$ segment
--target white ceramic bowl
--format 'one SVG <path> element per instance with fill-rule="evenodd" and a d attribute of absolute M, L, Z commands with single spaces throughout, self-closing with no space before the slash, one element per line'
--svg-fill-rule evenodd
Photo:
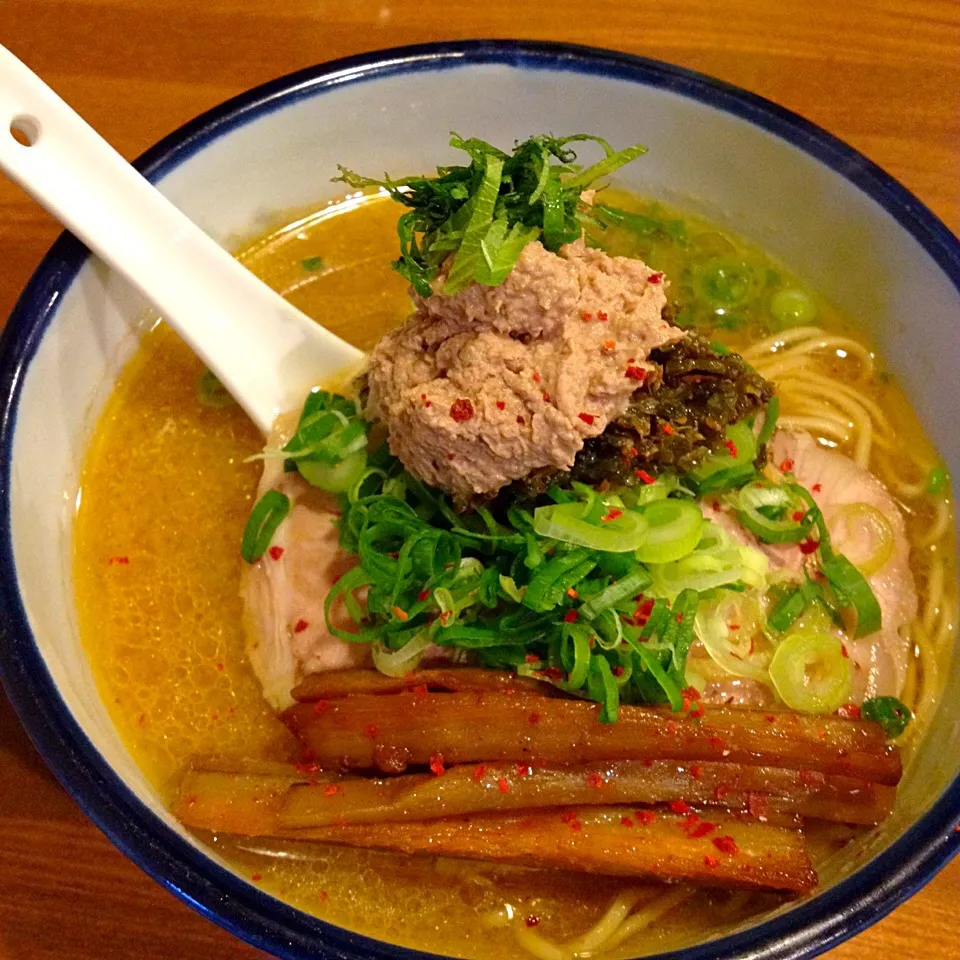
<path fill-rule="evenodd" d="M 752 95 L 683 70 L 621 54 L 556 45 L 475 41 L 382 52 L 313 68 L 253 90 L 192 122 L 148 152 L 137 164 L 170 199 L 217 239 L 232 247 L 286 209 L 324 201 L 339 191 L 329 180 L 339 161 L 364 170 L 416 171 L 453 156 L 446 144 L 450 129 L 505 144 L 541 131 L 598 133 L 617 145 L 646 142 L 651 152 L 622 175 L 626 185 L 703 213 L 756 241 L 868 328 L 907 391 L 952 474 L 960 477 L 960 445 L 953 420 L 960 407 L 960 246 L 940 222 L 903 188 L 856 152 L 802 119 Z M 97 691 L 79 640 L 68 558 L 79 466 L 99 410 L 140 333 L 146 307 L 128 286 L 65 234 L 53 247 L 22 296 L 0 343 L 2 471 L 0 475 L 0 674 L 8 694 L 38 748 L 69 791 L 118 846 L 172 891 L 241 937 L 283 957 L 412 957 L 418 955 L 338 929 L 297 911 L 255 889 L 183 830 L 166 811 L 117 736 Z M 684 960 L 809 957 L 850 935 L 888 911 L 931 877 L 960 846 L 960 754 L 941 749 L 960 733 L 960 698 L 947 696 L 905 787 L 900 810 L 871 841 L 847 876 L 832 876 L 817 896 L 731 937 L 681 952 Z M 958 690 L 960 659 L 954 658 L 947 688 Z"/>

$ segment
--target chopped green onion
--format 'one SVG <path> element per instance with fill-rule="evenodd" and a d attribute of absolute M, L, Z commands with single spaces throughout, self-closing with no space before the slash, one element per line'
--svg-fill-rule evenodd
<path fill-rule="evenodd" d="M 949 476 L 946 469 L 943 465 L 939 465 L 932 468 L 928 473 L 925 484 L 925 492 L 932 495 L 936 495 L 942 493 L 949 483 Z"/>
<path fill-rule="evenodd" d="M 297 468 L 306 481 L 313 486 L 330 493 L 342 493 L 354 488 L 365 474 L 368 457 L 363 449 L 348 456 L 335 466 L 329 466 L 320 462 L 305 460 L 298 463 Z"/>
<path fill-rule="evenodd" d="M 877 508 L 870 504 L 859 502 L 839 505 L 830 511 L 830 522 L 831 534 L 834 544 L 838 542 L 845 547 L 844 554 L 865 576 L 870 576 L 882 568 L 890 559 L 894 550 L 894 533 L 889 521 Z"/>
<path fill-rule="evenodd" d="M 757 454 L 756 438 L 750 425 L 745 421 L 740 421 L 727 427 L 725 434 L 725 444 L 687 474 L 687 479 L 694 483 L 700 495 L 742 485 L 748 481 L 755 473 L 753 462 Z"/>
<path fill-rule="evenodd" d="M 884 696 L 868 699 L 862 704 L 861 713 L 862 718 L 880 723 L 889 739 L 895 739 L 901 736 L 914 716 L 912 712 L 897 698 L 890 696 Z"/>
<path fill-rule="evenodd" d="M 241 556 L 249 565 L 257 562 L 268 548 L 277 529 L 291 510 L 291 500 L 284 494 L 275 490 L 270 490 L 262 496 L 251 512 L 244 530 L 241 545 Z"/>
<path fill-rule="evenodd" d="M 758 449 L 764 447 L 772 438 L 780 413 L 780 401 L 778 396 L 774 395 L 768 402 L 764 412 L 764 418 L 763 425 L 757 437 L 757 445 Z"/>
<path fill-rule="evenodd" d="M 648 528 L 647 520 L 639 513 L 633 510 L 622 511 L 619 516 L 604 522 L 601 516 L 599 523 L 591 523 L 583 518 L 584 506 L 581 502 L 540 507 L 535 510 L 533 527 L 538 536 L 607 552 L 622 553 L 633 552 L 644 542 Z M 606 508 L 600 499 L 596 498 L 601 514 L 606 512 Z"/>
<path fill-rule="evenodd" d="M 376 669 L 387 676 L 398 678 L 406 675 L 416 669 L 423 657 L 426 650 L 434 640 L 430 630 L 422 630 L 397 650 L 389 650 L 381 640 L 374 640 L 371 646 L 372 659 Z"/>
<path fill-rule="evenodd" d="M 854 636 L 858 638 L 869 635 L 881 629 L 882 623 L 882 613 L 877 599 L 865 578 L 845 556 L 838 554 L 822 561 L 821 570 L 836 593 L 842 605 L 852 607 L 856 615 L 856 628 Z"/>
<path fill-rule="evenodd" d="M 651 578 L 648 572 L 640 568 L 635 572 L 613 583 L 580 607 L 579 614 L 586 619 L 592 619 L 605 610 L 613 607 L 624 599 L 635 596 L 651 583 Z"/>
<path fill-rule="evenodd" d="M 802 290 L 795 288 L 779 289 L 770 299 L 770 312 L 779 325 L 778 329 L 795 326 L 805 326 L 814 322 L 818 314 L 818 308 L 812 297 Z"/>
<path fill-rule="evenodd" d="M 203 405 L 215 408 L 224 408 L 235 403 L 234 399 L 211 370 L 205 369 L 198 381 L 197 393 L 198 399 Z"/>
<path fill-rule="evenodd" d="M 526 607 L 539 612 L 550 610 L 561 603 L 568 589 L 574 587 L 596 567 L 596 561 L 587 549 L 574 549 L 564 554 L 558 555 L 537 568 L 527 587 L 523 602 Z"/>
<path fill-rule="evenodd" d="M 814 519 L 807 510 L 807 505 L 803 497 L 797 494 L 792 484 L 775 485 L 763 480 L 743 486 L 736 496 L 737 516 L 739 523 L 765 543 L 797 543 L 807 538 L 814 524 Z"/>
<path fill-rule="evenodd" d="M 777 646 L 769 667 L 770 677 L 780 697 L 791 709 L 810 714 L 831 714 L 849 700 L 853 679 L 852 664 L 845 654 L 842 642 L 831 634 L 799 632 L 788 636 Z"/>
<path fill-rule="evenodd" d="M 698 504 L 687 500 L 665 499 L 644 505 L 641 514 L 648 526 L 642 541 L 635 551 L 635 558 L 643 563 L 660 564 L 676 561 L 692 552 L 700 541 L 704 520 Z"/>
<path fill-rule="evenodd" d="M 588 688 L 591 698 L 600 702 L 602 707 L 599 717 L 601 723 L 609 724 L 617 721 L 620 696 L 618 687 L 611 670 L 608 660 L 602 655 L 595 655 L 590 660 L 590 669 L 588 677 Z"/>
<path fill-rule="evenodd" d="M 322 269 L 325 265 L 322 257 L 317 256 L 302 259 L 301 263 L 304 270 L 309 271 L 316 271 Z"/>
<path fill-rule="evenodd" d="M 778 632 L 783 633 L 801 616 L 807 604 L 807 598 L 801 586 L 799 586 L 790 590 L 780 598 L 769 613 L 767 620 L 770 627 Z"/>

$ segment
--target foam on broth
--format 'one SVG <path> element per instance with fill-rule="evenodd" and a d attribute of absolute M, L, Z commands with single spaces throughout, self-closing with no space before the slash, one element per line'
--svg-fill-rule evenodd
<path fill-rule="evenodd" d="M 255 494 L 260 465 L 243 461 L 262 446 L 262 437 L 235 404 L 212 408 L 198 400 L 197 384 L 204 367 L 170 329 L 160 323 L 148 333 L 114 389 L 88 450 L 75 538 L 75 581 L 81 633 L 103 700 L 126 745 L 158 792 L 169 799 L 179 770 L 195 754 L 280 760 L 296 757 L 293 740 L 265 704 L 244 656 L 239 589 L 241 534 Z M 303 843 L 206 837 L 237 871 L 273 894 L 324 919 L 390 941 L 457 957 L 525 957 L 509 929 L 488 922 L 505 911 L 537 919 L 537 929 L 554 940 L 576 935 L 595 921 L 618 890 L 639 885 L 622 880 L 545 873 L 462 861 L 420 858 Z M 382 198 L 352 199 L 301 218 L 251 245 L 241 256 L 248 266 L 302 309 L 357 346 L 368 349 L 385 329 L 401 321 L 410 308 L 404 281 L 389 268 L 396 249 L 396 204 Z M 616 951 L 620 957 L 654 952 L 718 934 L 781 902 L 774 897 L 699 891 L 655 926 Z M 881 378 L 872 393 L 887 415 L 925 444 L 914 417 L 897 386 Z M 843 827 L 821 834 L 814 843 L 821 858 L 837 851 L 853 834 Z M 822 304 L 820 323 L 836 328 L 841 322 Z M 912 530 L 920 530 L 928 520 L 918 513 L 907 516 Z M 689 221 L 703 235 L 716 229 Z M 640 203 L 620 195 L 619 205 Z"/>

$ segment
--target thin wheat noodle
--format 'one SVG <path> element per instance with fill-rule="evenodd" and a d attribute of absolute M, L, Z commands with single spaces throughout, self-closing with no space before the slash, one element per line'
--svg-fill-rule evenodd
<path fill-rule="evenodd" d="M 658 921 L 671 910 L 694 895 L 694 891 L 689 888 L 676 888 L 667 892 L 628 918 L 604 945 L 604 949 L 608 951 L 615 948 L 644 929 L 648 928 Z"/>
<path fill-rule="evenodd" d="M 949 531 L 952 517 L 949 504 L 946 500 L 940 499 L 935 504 L 936 518 L 929 532 L 916 542 L 918 547 L 930 547 L 946 537 Z"/>
<path fill-rule="evenodd" d="M 821 417 L 799 416 L 781 416 L 777 423 L 786 430 L 804 431 L 829 437 L 844 443 L 850 440 L 849 432 L 841 432 L 832 422 Z"/>
<path fill-rule="evenodd" d="M 929 634 L 933 631 L 935 620 L 940 611 L 941 602 L 943 598 L 945 575 L 944 562 L 938 558 L 934 561 L 929 570 L 925 590 L 925 601 L 921 620 L 924 631 Z"/>

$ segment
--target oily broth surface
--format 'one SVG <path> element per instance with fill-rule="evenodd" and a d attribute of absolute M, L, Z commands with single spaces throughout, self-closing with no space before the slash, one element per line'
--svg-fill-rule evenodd
<path fill-rule="evenodd" d="M 255 493 L 260 466 L 243 461 L 261 447 L 261 437 L 236 405 L 213 409 L 198 401 L 197 384 L 203 366 L 169 328 L 160 323 L 147 336 L 115 387 L 88 451 L 76 528 L 75 579 L 81 634 L 105 704 L 124 742 L 157 790 L 169 797 L 178 771 L 196 754 L 285 760 L 295 755 L 293 740 L 264 703 L 243 652 L 239 541 Z M 634 884 L 616 879 L 542 873 L 484 864 L 270 840 L 206 837 L 240 872 L 268 891 L 324 919 L 393 942 L 460 957 L 525 957 L 509 929 L 484 923 L 507 904 L 522 917 L 538 917 L 540 931 L 553 940 L 578 934 L 599 918 L 616 892 Z M 405 283 L 388 265 L 396 251 L 396 204 L 382 198 L 354 199 L 303 217 L 247 248 L 240 258 L 257 274 L 335 332 L 365 349 L 410 311 Z M 720 933 L 780 901 L 769 897 L 700 892 L 615 954 L 625 956 L 653 952 Z M 879 379 L 874 397 L 897 423 L 919 430 L 898 389 Z M 846 831 L 827 833 L 816 844 L 825 857 L 851 837 Z M 717 331 L 717 337 L 739 346 L 741 334 Z M 638 202 L 618 194 L 608 201 L 627 206 Z M 840 318 L 826 316 L 834 329 Z"/>

